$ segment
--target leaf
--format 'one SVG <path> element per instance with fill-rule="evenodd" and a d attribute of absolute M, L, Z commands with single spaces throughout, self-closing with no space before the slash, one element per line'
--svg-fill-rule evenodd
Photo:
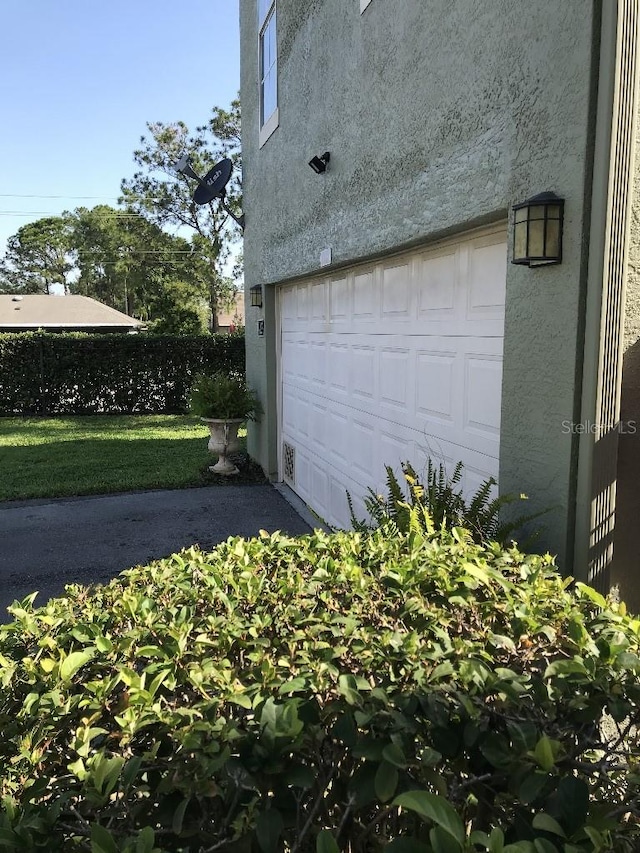
<path fill-rule="evenodd" d="M 561 837 L 565 838 L 566 834 L 558 822 L 551 816 L 543 812 L 542 812 L 535 815 L 532 822 L 532 828 L 548 832 Z"/>
<path fill-rule="evenodd" d="M 463 823 L 455 810 L 444 798 L 425 791 L 418 790 L 404 793 L 395 798 L 393 804 L 414 811 L 424 819 L 429 820 L 440 826 L 462 845 L 465 835 Z"/>
<path fill-rule="evenodd" d="M 98 824 L 93 824 L 91 828 L 91 853 L 118 853 L 118 848 L 114 839 L 107 829 Z"/>
<path fill-rule="evenodd" d="M 567 776 L 561 779 L 556 792 L 551 799 L 553 806 L 548 809 L 558 816 L 567 830 L 567 834 L 571 835 L 583 827 L 586 821 L 589 808 L 589 787 L 584 780 L 571 776 Z"/>
<path fill-rule="evenodd" d="M 420 755 L 420 763 L 427 767 L 435 767 L 442 760 L 442 754 L 436 750 L 428 746 L 426 746 L 422 751 Z"/>
<path fill-rule="evenodd" d="M 391 743 L 384 747 L 382 753 L 383 758 L 390 764 L 401 769 L 405 769 L 407 765 L 407 761 L 403 752 L 397 745 Z"/>
<path fill-rule="evenodd" d="M 533 772 L 524 779 L 520 785 L 518 792 L 519 799 L 524 804 L 530 804 L 537 798 L 544 788 L 549 778 L 548 774 L 544 774 L 537 772 Z"/>
<path fill-rule="evenodd" d="M 561 660 L 555 661 L 548 665 L 544 675 L 545 679 L 558 675 L 562 676 L 579 675 L 584 677 L 588 677 L 588 673 L 583 662 L 580 658 L 576 657 L 570 660 Z"/>
<path fill-rule="evenodd" d="M 543 735 L 536 745 L 534 752 L 534 756 L 540 767 L 544 770 L 548 772 L 554 767 L 554 756 L 551 742 L 547 736 Z"/>
<path fill-rule="evenodd" d="M 69 681 L 78 670 L 93 658 L 95 651 L 94 647 L 81 651 L 73 652 L 64 659 L 60 665 L 60 679 L 65 682 Z"/>
<path fill-rule="evenodd" d="M 436 826 L 430 830 L 429 837 L 434 853 L 461 853 L 462 849 L 461 844 L 457 841 L 440 827 Z"/>
<path fill-rule="evenodd" d="M 11 829 L 0 828 L 0 847 L 6 847 L 13 851 L 20 849 L 21 846 L 23 846 L 18 835 Z"/>
<path fill-rule="evenodd" d="M 284 779 L 285 783 L 290 786 L 305 789 L 313 787 L 316 777 L 313 771 L 308 767 L 302 765 L 289 770 Z"/>
<path fill-rule="evenodd" d="M 502 853 L 504 846 L 504 832 L 498 827 L 494 827 L 491 831 L 489 839 L 489 849 L 490 853 Z"/>
<path fill-rule="evenodd" d="M 339 677 L 338 686 L 339 691 L 350 705 L 362 706 L 362 698 L 358 692 L 356 680 L 353 675 L 343 675 Z"/>
<path fill-rule="evenodd" d="M 153 829 L 149 826 L 145 826 L 139 831 L 136 843 L 136 853 L 152 853 L 155 843 L 155 834 Z"/>
<path fill-rule="evenodd" d="M 450 661 L 445 661 L 445 662 L 438 664 L 431 673 L 429 677 L 430 680 L 435 681 L 446 677 L 454 674 L 454 670 L 453 666 Z"/>
<path fill-rule="evenodd" d="M 337 721 L 333 727 L 332 733 L 335 737 L 343 742 L 346 746 L 353 747 L 357 741 L 357 729 L 352 713 L 344 713 Z"/>
<path fill-rule="evenodd" d="M 281 835 L 284 828 L 284 821 L 279 811 L 272 808 L 261 813 L 257 819 L 256 828 L 256 835 L 258 843 L 263 853 L 276 853 Z"/>
<path fill-rule="evenodd" d="M 429 846 L 416 840 L 408 838 L 396 838 L 387 845 L 384 848 L 385 853 L 430 853 Z"/>
<path fill-rule="evenodd" d="M 494 732 L 489 732 L 480 746 L 480 751 L 482 754 L 493 767 L 502 768 L 510 764 L 513 759 L 513 752 L 505 737 Z"/>
<path fill-rule="evenodd" d="M 547 839 L 542 838 L 534 839 L 534 846 L 536 853 L 558 853 L 558 849 L 552 842 Z M 566 847 L 564 852 L 566 853 Z"/>
<path fill-rule="evenodd" d="M 463 569 L 470 575 L 485 585 L 490 585 L 490 579 L 486 570 L 472 563 L 467 562 L 463 564 Z"/>
<path fill-rule="evenodd" d="M 607 610 L 607 603 L 605 598 L 595 590 L 582 582 L 577 582 L 575 585 L 582 595 L 587 598 L 603 610 Z"/>
<path fill-rule="evenodd" d="M 316 853 L 340 853 L 339 847 L 333 835 L 329 830 L 324 829 L 319 832 L 316 841 Z"/>
<path fill-rule="evenodd" d="M 185 813 L 190 801 L 190 798 L 185 798 L 180 803 L 174 813 L 172 823 L 172 832 L 179 837 L 182 832 L 183 824 Z"/>
<path fill-rule="evenodd" d="M 253 707 L 251 698 L 245 693 L 236 693 L 226 699 L 229 703 L 237 705 L 245 709 L 249 710 Z"/>
<path fill-rule="evenodd" d="M 616 665 L 621 668 L 631 670 L 637 674 L 640 670 L 640 659 L 636 654 L 629 652 L 620 652 L 616 658 Z"/>
<path fill-rule="evenodd" d="M 108 653 L 113 647 L 112 642 L 107 638 L 103 636 L 97 636 L 94 641 L 98 650 L 103 653 Z"/>
<path fill-rule="evenodd" d="M 110 794 L 116 785 L 125 762 L 124 758 L 120 756 L 115 756 L 111 758 L 107 758 L 102 755 L 96 765 L 94 776 L 94 783 L 97 790 L 103 795 Z"/>
<path fill-rule="evenodd" d="M 295 692 L 303 691 L 307 685 L 307 679 L 302 677 L 298 677 L 281 685 L 278 689 L 278 693 L 281 695 L 288 695 Z"/>
<path fill-rule="evenodd" d="M 375 790 L 378 797 L 382 803 L 389 801 L 396 792 L 398 781 L 398 772 L 396 768 L 385 761 L 380 763 L 375 776 Z"/>
<path fill-rule="evenodd" d="M 158 646 L 151 645 L 147 645 L 141 647 L 137 649 L 137 656 L 139 657 L 154 658 L 165 659 L 168 657 L 166 652 Z"/>

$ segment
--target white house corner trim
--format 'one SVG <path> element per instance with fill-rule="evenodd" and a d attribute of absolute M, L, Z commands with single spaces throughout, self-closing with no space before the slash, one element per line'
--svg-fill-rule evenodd
<path fill-rule="evenodd" d="M 277 107 L 270 117 L 260 129 L 259 134 L 259 146 L 261 149 L 275 131 L 279 125 L 279 110 Z"/>

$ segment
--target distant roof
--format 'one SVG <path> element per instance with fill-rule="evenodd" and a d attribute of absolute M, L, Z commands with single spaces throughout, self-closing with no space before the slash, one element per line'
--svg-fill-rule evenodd
<path fill-rule="evenodd" d="M 91 298 L 79 295 L 26 295 L 22 296 L 10 295 L 0 295 L 0 330 L 23 329 L 73 329 L 77 330 L 103 328 L 138 329 L 145 324 Z"/>
<path fill-rule="evenodd" d="M 227 327 L 238 324 L 245 325 L 244 291 L 237 291 L 231 305 L 224 308 L 217 313 L 216 322 L 219 327 Z"/>

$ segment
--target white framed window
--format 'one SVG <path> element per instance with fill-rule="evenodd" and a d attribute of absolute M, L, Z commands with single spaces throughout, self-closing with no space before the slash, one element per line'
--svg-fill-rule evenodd
<path fill-rule="evenodd" d="M 259 141 L 260 147 L 264 144 L 277 127 L 279 122 L 278 105 L 277 54 L 276 9 L 276 0 L 258 0 L 259 54 L 259 96 L 260 126 Z"/>
<path fill-rule="evenodd" d="M 371 2 L 371 0 L 360 0 L 360 8 L 361 14 L 366 9 Z"/>

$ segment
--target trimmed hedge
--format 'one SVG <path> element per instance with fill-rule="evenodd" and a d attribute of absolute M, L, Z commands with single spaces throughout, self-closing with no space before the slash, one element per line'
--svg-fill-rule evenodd
<path fill-rule="evenodd" d="M 27 415 L 134 414 L 138 413 L 173 414 L 186 412 L 188 394 L 193 377 L 198 373 L 220 371 L 245 374 L 244 335 L 209 335 L 203 336 L 54 333 L 37 333 L 0 334 L 0 415 Z"/>
<path fill-rule="evenodd" d="M 231 539 L 208 555 L 195 550 L 130 571 L 103 588 L 68 587 L 67 596 L 34 611 L 30 600 L 12 609 L 16 621 L 0 629 L 0 777 L 4 799 L 0 845 L 18 850 L 148 853 L 155 851 L 226 851 L 230 853 L 377 853 L 593 853 L 640 850 L 637 723 L 640 704 L 639 622 L 589 588 L 562 580 L 551 558 L 474 544 L 466 531 L 417 531 L 401 537 L 382 529 L 369 534 L 316 534 L 298 539 L 266 534 L 254 540 Z"/>

